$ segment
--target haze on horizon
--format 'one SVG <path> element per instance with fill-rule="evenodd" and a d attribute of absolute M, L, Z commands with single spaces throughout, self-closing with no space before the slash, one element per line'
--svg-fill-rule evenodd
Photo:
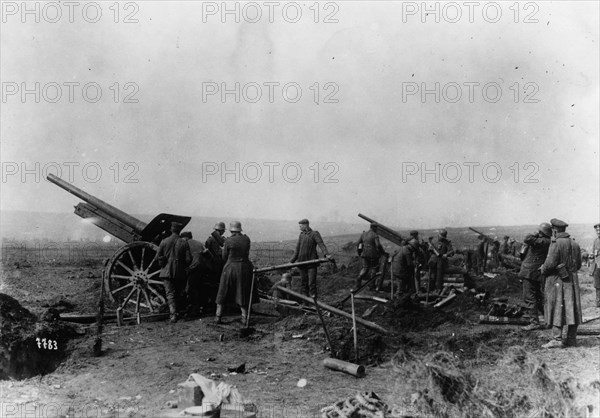
<path fill-rule="evenodd" d="M 0 105 L 0 140 L 2 172 L 0 211 L 68 212 L 79 200 L 43 179 L 45 173 L 55 174 L 128 213 L 154 215 L 162 212 L 224 219 L 248 218 L 361 224 L 360 212 L 388 225 L 409 228 L 464 226 L 534 225 L 556 216 L 570 223 L 596 223 L 600 219 L 598 2 L 536 2 L 535 23 L 523 23 L 532 11 L 521 4 L 517 23 L 509 3 L 501 3 L 503 16 L 496 24 L 487 22 L 478 8 L 472 24 L 465 13 L 459 23 L 421 21 L 422 14 L 406 15 L 406 2 L 331 1 L 338 9 L 319 9 L 318 24 L 311 5 L 302 3 L 303 18 L 293 25 L 276 13 L 272 24 L 265 16 L 256 24 L 203 13 L 203 2 L 138 1 L 134 24 L 115 23 L 107 3 L 102 19 L 93 25 L 77 17 L 72 24 L 65 17 L 56 23 L 21 21 L 21 15 L 4 15 L 0 31 L 3 95 Z M 51 95 L 53 83 L 62 86 L 63 97 L 55 103 L 29 95 L 6 95 L 8 87 L 33 87 L 37 81 Z M 95 104 L 83 99 L 78 89 L 71 104 L 64 83 L 98 83 L 103 95 Z M 233 95 L 207 94 L 210 88 L 240 84 L 245 90 L 237 104 Z M 288 82 L 301 87 L 302 95 L 295 104 L 283 97 L 281 87 Z M 433 89 L 440 83 L 439 104 L 433 94 L 410 93 L 415 87 Z M 495 103 L 493 87 L 484 98 L 481 86 L 494 84 L 502 89 Z M 262 98 L 252 104 L 256 86 L 262 88 Z M 123 103 L 131 92 L 138 103 Z M 268 86 L 276 89 L 271 103 Z M 338 23 L 322 22 L 331 15 Z M 459 87 L 462 97 L 453 102 Z"/>

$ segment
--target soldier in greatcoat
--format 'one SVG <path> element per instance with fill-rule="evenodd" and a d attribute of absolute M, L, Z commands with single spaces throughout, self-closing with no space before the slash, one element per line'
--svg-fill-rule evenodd
<path fill-rule="evenodd" d="M 531 319 L 531 323 L 522 329 L 528 331 L 535 330 L 540 328 L 539 318 L 538 315 L 544 312 L 543 307 L 543 276 L 541 275 L 540 268 L 546 259 L 551 242 L 552 230 L 552 226 L 548 223 L 541 223 L 537 233 L 527 235 L 524 241 L 526 246 L 525 255 L 520 268 L 519 276 L 523 282 L 523 295 L 524 301 Z"/>
<path fill-rule="evenodd" d="M 220 279 L 224 264 L 222 256 L 222 251 L 225 240 L 223 236 L 226 228 L 224 222 L 219 222 L 215 224 L 212 232 L 205 242 L 205 246 L 208 251 L 208 261 L 209 271 L 207 275 L 207 281 L 206 285 L 207 295 L 207 305 L 214 308 L 215 300 L 220 283 Z"/>
<path fill-rule="evenodd" d="M 362 285 L 362 280 L 366 277 L 370 280 L 373 278 L 379 265 L 380 257 L 385 252 L 375 231 L 375 225 L 372 224 L 369 230 L 362 233 L 357 245 L 357 251 L 361 259 L 361 269 L 356 284 L 356 290 Z M 371 289 L 375 287 L 375 282 L 370 285 Z"/>
<path fill-rule="evenodd" d="M 222 253 L 222 258 L 225 263 L 221 276 L 219 288 L 216 300 L 217 305 L 216 316 L 216 322 L 220 324 L 224 305 L 230 298 L 234 299 L 236 304 L 241 308 L 241 319 L 242 323 L 246 322 L 251 293 L 253 266 L 249 259 L 249 255 L 251 243 L 250 238 L 242 233 L 242 227 L 240 221 L 234 221 L 230 223 L 230 231 L 232 235 L 225 241 Z"/>
<path fill-rule="evenodd" d="M 159 276 L 163 281 L 165 288 L 170 314 L 170 320 L 172 323 L 177 321 L 181 310 L 184 304 L 184 295 L 186 280 L 186 266 L 190 263 L 192 258 L 189 247 L 185 239 L 181 238 L 179 234 L 181 232 L 183 225 L 177 222 L 171 222 L 171 235 L 160 242 L 157 257 L 159 265 L 161 268 Z"/>
<path fill-rule="evenodd" d="M 597 237 L 593 243 L 592 252 L 591 256 L 593 265 L 593 270 L 592 274 L 594 282 L 594 286 L 596 291 L 596 307 L 600 307 L 600 222 L 594 226 Z"/>
<path fill-rule="evenodd" d="M 579 245 L 570 238 L 569 234 L 565 232 L 568 224 L 558 219 L 552 219 L 550 222 L 552 226 L 554 236 L 551 242 L 546 260 L 541 267 L 541 272 L 545 277 L 545 320 L 547 325 L 552 327 L 552 340 L 542 347 L 547 348 L 555 348 L 572 346 L 576 345 L 577 326 L 582 322 L 582 316 L 579 285 L 577 272 L 581 267 L 581 262 Z M 566 340 L 562 341 L 562 330 L 565 325 L 567 329 Z"/>

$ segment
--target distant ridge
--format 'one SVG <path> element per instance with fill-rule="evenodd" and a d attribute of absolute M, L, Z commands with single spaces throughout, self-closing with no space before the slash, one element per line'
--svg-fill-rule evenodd
<path fill-rule="evenodd" d="M 5 240 L 26 240 L 47 239 L 57 241 L 101 240 L 107 234 L 97 227 L 84 221 L 72 212 L 56 213 L 25 211 L 0 211 L 0 237 Z M 241 218 L 241 222 L 245 233 L 255 242 L 273 242 L 295 240 L 299 233 L 297 220 L 274 220 L 251 218 Z M 368 222 L 347 223 L 339 222 L 314 222 L 310 224 L 325 237 L 347 237 L 349 241 L 356 241 L 362 232 L 368 228 Z M 522 240 L 526 234 L 537 231 L 537 225 L 520 225 L 516 226 L 472 226 L 482 232 L 501 239 L 504 234 Z M 227 224 L 232 220 L 213 217 L 194 216 L 187 227 L 199 240 L 204 241 L 212 231 L 215 223 L 221 221 Z M 568 232 L 580 242 L 583 247 L 590 246 L 596 236 L 591 224 L 575 224 L 569 226 Z M 477 236 L 465 226 L 447 228 L 450 240 L 456 240 L 460 236 Z M 421 238 L 425 239 L 429 236 L 437 236 L 438 229 L 419 229 Z M 386 225 L 398 231 L 405 237 L 409 234 L 409 228 L 397 228 L 393 225 Z M 139 219 L 149 223 L 153 215 L 133 214 Z"/>

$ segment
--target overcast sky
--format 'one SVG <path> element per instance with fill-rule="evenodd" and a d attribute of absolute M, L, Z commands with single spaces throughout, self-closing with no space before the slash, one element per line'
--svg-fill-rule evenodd
<path fill-rule="evenodd" d="M 462 3 L 427 2 L 432 11 L 424 13 L 421 2 L 332 2 L 228 3 L 232 13 L 222 14 L 222 2 L 139 1 L 119 4 L 118 11 L 113 2 L 79 3 L 71 9 L 61 3 L 39 3 L 39 23 L 34 12 L 23 14 L 22 2 L 3 2 L 1 29 L 2 100 L 1 109 L 2 210 L 68 211 L 79 201 L 43 179 L 44 173 L 61 171 L 62 177 L 127 212 L 153 214 L 162 212 L 231 218 L 261 218 L 359 222 L 358 211 L 390 225 L 427 228 L 444 226 L 534 224 L 557 216 L 571 223 L 599 221 L 599 3 L 595 1 L 545 2 L 476 2 L 471 10 Z M 222 98 L 222 87 L 232 91 Z"/>

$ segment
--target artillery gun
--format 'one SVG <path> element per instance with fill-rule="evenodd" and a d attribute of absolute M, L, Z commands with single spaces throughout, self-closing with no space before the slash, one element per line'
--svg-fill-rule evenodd
<path fill-rule="evenodd" d="M 179 222 L 185 227 L 190 221 L 191 217 L 162 213 L 153 218 L 150 223 L 146 223 L 93 196 L 52 174 L 48 174 L 47 180 L 85 201 L 75 206 L 74 213 L 97 226 L 116 238 L 126 243 L 106 262 L 103 274 L 103 278 L 110 300 L 125 312 L 137 314 L 157 313 L 166 302 L 164 284 L 158 277 L 160 270 L 157 257 L 159 241 L 169 234 L 171 222 Z"/>

